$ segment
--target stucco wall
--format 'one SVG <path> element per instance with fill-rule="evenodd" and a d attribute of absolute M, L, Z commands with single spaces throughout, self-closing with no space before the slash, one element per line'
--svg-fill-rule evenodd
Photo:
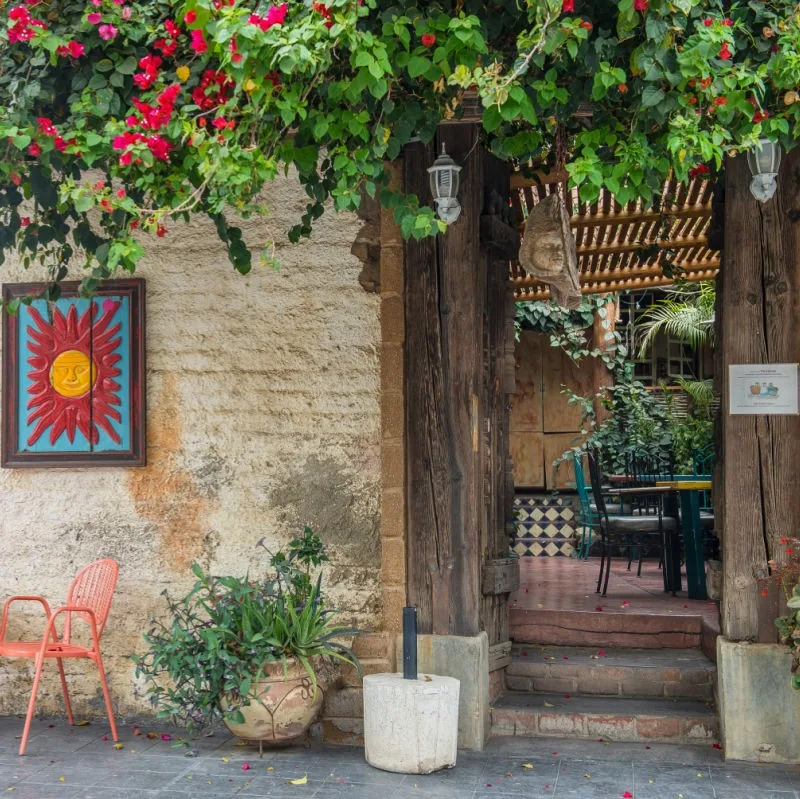
<path fill-rule="evenodd" d="M 114 557 L 121 565 L 120 578 L 103 646 L 114 702 L 120 714 L 140 714 L 149 710 L 128 656 L 142 646 L 141 635 L 153 613 L 163 610 L 163 589 L 178 595 L 191 584 L 189 565 L 196 560 L 216 573 L 257 573 L 264 556 L 254 545 L 263 536 L 269 548 L 278 547 L 309 522 L 330 546 L 327 586 L 334 602 L 362 629 L 379 624 L 380 380 L 379 297 L 358 285 L 362 263 L 349 252 L 361 224 L 354 216 L 325 215 L 310 242 L 288 245 L 284 233 L 299 217 L 305 197 L 296 182 L 276 181 L 268 195 L 272 216 L 243 222 L 246 239 L 256 254 L 273 238 L 281 270 L 257 267 L 245 278 L 234 272 L 209 224 L 171 224 L 165 240 L 147 239 L 148 254 L 137 275 L 146 278 L 147 326 L 147 466 L 143 468 L 0 470 L 0 594 L 43 593 L 54 604 L 62 603 L 69 581 L 79 567 L 100 556 Z M 24 712 L 30 688 L 31 663 L 5 661 L 0 669 L 0 714 Z M 72 662 L 67 671 L 77 717 L 103 713 L 99 685 L 90 663 Z M 55 666 L 50 663 L 38 706 L 42 711 L 63 712 Z M 31 614 L 12 617 L 8 634 L 39 631 L 39 621 Z M 0 273 L 5 283 L 40 278 L 6 262 Z"/>

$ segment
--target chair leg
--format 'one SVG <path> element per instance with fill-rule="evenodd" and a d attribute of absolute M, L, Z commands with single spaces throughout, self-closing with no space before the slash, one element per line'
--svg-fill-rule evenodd
<path fill-rule="evenodd" d="M 606 543 L 604 537 L 601 541 L 601 553 L 600 568 L 596 593 L 600 593 L 603 576 L 605 557 L 606 559 Z"/>
<path fill-rule="evenodd" d="M 118 742 L 118 736 L 109 691 L 101 657 L 98 650 L 95 660 L 99 673 L 103 693 L 108 717 L 109 719 L 113 741 Z"/>
<path fill-rule="evenodd" d="M 601 595 L 604 597 L 606 596 L 610 573 L 610 555 L 607 562 L 604 585 L 603 590 Z"/>
<path fill-rule="evenodd" d="M 66 711 L 68 722 L 72 727 L 74 723 L 70 701 L 69 697 L 68 690 L 63 662 L 62 658 L 57 658 L 63 695 L 64 697 Z"/>
<path fill-rule="evenodd" d="M 19 752 L 20 756 L 24 755 L 28 739 L 36 702 L 36 698 L 44 662 L 44 658 L 37 657 L 33 684 L 21 742 Z"/>

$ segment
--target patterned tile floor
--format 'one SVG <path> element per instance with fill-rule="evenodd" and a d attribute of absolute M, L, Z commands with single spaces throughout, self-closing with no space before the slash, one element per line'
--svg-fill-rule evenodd
<path fill-rule="evenodd" d="M 645 745 L 557 739 L 497 738 L 482 753 L 460 752 L 456 769 L 427 776 L 398 775 L 373 769 L 365 763 L 362 749 L 324 746 L 300 747 L 268 752 L 260 760 L 256 750 L 238 746 L 225 734 L 193 741 L 192 757 L 173 743 L 179 732 L 164 726 L 142 726 L 142 730 L 159 732 L 157 740 L 134 736 L 131 725 L 121 725 L 121 750 L 101 738 L 108 730 L 99 722 L 69 729 L 64 720 L 36 721 L 26 757 L 16 756 L 22 719 L 0 718 L 0 793 L 19 799 L 228 799 L 232 797 L 269 797 L 279 799 L 407 799 L 430 796 L 439 799 L 521 799 L 525 797 L 601 799 L 800 799 L 800 767 L 726 763 L 712 746 Z M 162 741 L 159 734 L 169 731 L 174 741 Z M 303 785 L 291 785 L 289 780 L 306 778 Z"/>

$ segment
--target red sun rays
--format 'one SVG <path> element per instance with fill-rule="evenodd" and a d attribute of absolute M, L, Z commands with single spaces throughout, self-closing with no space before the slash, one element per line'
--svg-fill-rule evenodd
<path fill-rule="evenodd" d="M 113 317 L 120 305 L 119 301 L 107 300 L 103 303 L 104 313 L 93 323 L 99 309 L 94 301 L 79 317 L 75 305 L 71 303 L 66 315 L 55 305 L 52 323 L 45 319 L 32 305 L 28 311 L 35 324 L 28 326 L 28 350 L 31 354 L 27 361 L 31 368 L 27 375 L 30 380 L 27 424 L 37 423 L 26 442 L 31 447 L 49 427 L 49 442 L 53 446 L 65 430 L 71 444 L 78 429 L 92 444 L 98 443 L 100 428 L 117 444 L 121 439 L 109 420 L 121 421 L 121 415 L 115 407 L 121 404 L 118 392 L 121 386 L 115 379 L 122 373 L 116 366 L 122 356 L 115 352 L 122 340 L 117 336 L 121 328 L 120 322 L 109 327 Z M 87 380 L 87 391 L 79 396 L 65 396 L 55 389 L 52 377 L 52 367 L 58 356 L 71 351 L 84 354 L 91 376 Z"/>

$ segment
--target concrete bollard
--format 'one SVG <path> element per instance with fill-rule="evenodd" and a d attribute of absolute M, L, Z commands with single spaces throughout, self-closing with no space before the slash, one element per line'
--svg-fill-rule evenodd
<path fill-rule="evenodd" d="M 386 771 L 413 774 L 425 774 L 455 766 L 457 753 L 459 696 L 460 681 L 450 677 L 434 675 L 420 675 L 418 680 L 404 679 L 400 673 L 367 675 L 363 683 L 365 758 L 370 765 Z"/>

